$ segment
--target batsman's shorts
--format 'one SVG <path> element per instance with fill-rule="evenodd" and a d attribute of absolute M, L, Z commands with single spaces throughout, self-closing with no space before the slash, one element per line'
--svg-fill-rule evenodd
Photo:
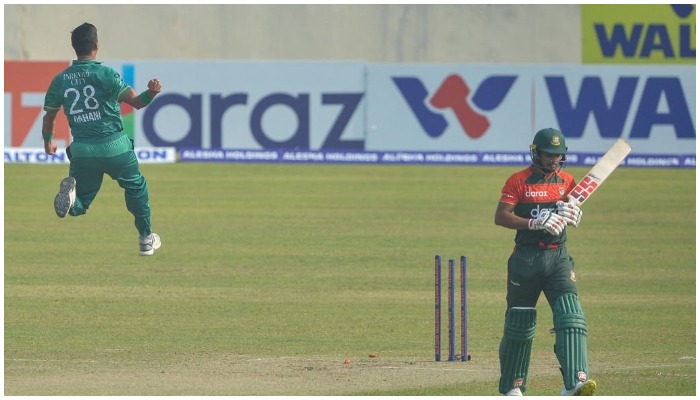
<path fill-rule="evenodd" d="M 508 309 L 512 307 L 535 307 L 541 293 L 544 293 L 550 305 L 561 295 L 567 293 L 577 294 L 577 288 L 575 279 L 573 258 L 569 255 L 565 246 L 561 246 L 554 248 L 542 248 L 538 246 L 516 246 L 508 261 L 507 305 Z"/>

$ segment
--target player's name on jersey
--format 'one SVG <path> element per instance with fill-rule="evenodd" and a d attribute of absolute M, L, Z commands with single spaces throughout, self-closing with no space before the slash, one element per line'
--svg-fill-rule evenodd
<path fill-rule="evenodd" d="M 93 112 L 82 113 L 74 116 L 73 119 L 74 122 L 79 123 L 92 122 L 101 120 L 102 117 L 100 111 L 91 111 Z"/>

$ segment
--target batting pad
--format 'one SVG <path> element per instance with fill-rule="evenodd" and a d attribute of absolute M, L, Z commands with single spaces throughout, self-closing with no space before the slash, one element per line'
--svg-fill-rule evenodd
<path fill-rule="evenodd" d="M 578 297 L 574 294 L 565 294 L 556 299 L 553 309 L 554 328 L 556 332 L 555 353 L 560 364 L 566 390 L 573 388 L 577 383 L 588 379 L 587 343 L 587 325 Z"/>
<path fill-rule="evenodd" d="M 514 388 L 519 387 L 522 393 L 526 392 L 527 377 L 530 361 L 532 342 L 535 336 L 536 320 L 536 309 L 531 307 L 512 307 L 506 313 L 503 336 L 499 348 L 499 354 L 501 370 L 501 375 L 499 387 L 500 393 L 504 394 Z"/>

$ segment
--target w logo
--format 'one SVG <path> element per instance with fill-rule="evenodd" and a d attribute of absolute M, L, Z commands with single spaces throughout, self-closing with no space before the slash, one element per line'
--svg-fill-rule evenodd
<path fill-rule="evenodd" d="M 460 76 L 453 74 L 445 79 L 429 100 L 430 105 L 437 109 L 451 109 L 457 118 L 465 134 L 474 139 L 481 137 L 488 129 L 491 124 L 486 116 L 474 110 L 467 101 L 472 91 Z M 425 101 L 430 94 L 419 79 L 414 77 L 395 77 L 392 78 L 426 133 L 431 137 L 436 138 L 442 135 L 447 128 L 449 122 L 439 113 L 435 113 L 428 108 Z M 482 82 L 471 97 L 471 103 L 484 111 L 491 111 L 500 105 L 515 81 L 516 76 L 492 76 Z"/>

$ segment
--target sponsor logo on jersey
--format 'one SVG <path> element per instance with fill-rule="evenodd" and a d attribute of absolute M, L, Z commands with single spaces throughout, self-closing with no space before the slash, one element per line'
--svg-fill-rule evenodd
<path fill-rule="evenodd" d="M 531 217 L 536 219 L 537 218 L 538 218 L 541 212 L 545 210 L 549 211 L 550 213 L 554 213 L 556 210 L 556 208 L 540 208 L 540 205 L 537 205 L 537 207 L 533 208 L 530 212 Z"/>
<path fill-rule="evenodd" d="M 531 197 L 535 198 L 542 197 L 546 197 L 548 196 L 548 192 L 543 190 L 541 191 L 537 191 L 529 190 L 525 192 L 525 196 L 526 198 Z"/>

